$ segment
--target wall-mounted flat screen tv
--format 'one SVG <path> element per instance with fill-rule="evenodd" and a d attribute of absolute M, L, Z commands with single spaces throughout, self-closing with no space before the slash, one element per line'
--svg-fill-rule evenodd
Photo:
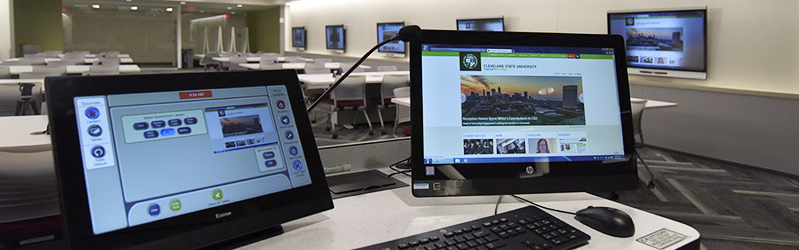
<path fill-rule="evenodd" d="M 292 30 L 292 46 L 295 48 L 301 49 L 305 49 L 307 44 L 306 43 L 306 31 L 304 27 L 293 27 Z"/>
<path fill-rule="evenodd" d="M 343 53 L 345 49 L 345 30 L 343 25 L 327 25 L 325 31 L 326 29 L 326 49 L 336 51 L 342 53 Z"/>
<path fill-rule="evenodd" d="M 491 18 L 469 19 L 457 19 L 457 30 L 482 31 L 504 31 L 504 17 L 499 17 L 497 18 Z"/>
<path fill-rule="evenodd" d="M 700 79 L 706 79 L 707 75 L 707 7 L 702 7 L 691 8 L 648 10 L 633 10 L 609 11 L 607 15 L 608 33 L 624 36 L 627 52 L 627 63 L 629 74 Z"/>
<path fill-rule="evenodd" d="M 393 37 L 398 33 L 400 29 L 404 27 L 404 22 L 395 22 L 391 23 L 377 23 L 377 39 L 378 43 L 382 42 Z M 388 43 L 378 48 L 378 52 L 398 55 L 405 56 L 405 44 L 402 40 L 397 40 Z"/>

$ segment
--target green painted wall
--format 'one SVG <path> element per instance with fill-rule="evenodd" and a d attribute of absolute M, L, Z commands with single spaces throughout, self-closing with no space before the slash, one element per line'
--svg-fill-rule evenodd
<path fill-rule="evenodd" d="M 61 0 L 17 0 L 13 2 L 14 8 L 14 26 L 15 50 L 17 56 L 21 56 L 21 44 L 28 44 L 39 45 L 40 51 L 63 51 L 63 33 L 61 9 Z"/>
<path fill-rule="evenodd" d="M 280 6 L 259 11 L 247 12 L 247 24 L 249 31 L 250 50 L 253 52 L 259 51 L 276 53 L 280 53 L 280 25 L 279 21 L 280 17 Z"/>

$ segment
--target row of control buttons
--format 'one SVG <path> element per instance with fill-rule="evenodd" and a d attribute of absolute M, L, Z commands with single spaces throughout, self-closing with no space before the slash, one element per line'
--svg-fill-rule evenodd
<path fill-rule="evenodd" d="M 159 137 L 159 131 L 153 130 L 148 130 L 143 133 L 144 137 L 148 139 L 155 138 Z M 176 131 L 175 129 L 171 128 L 166 128 L 168 129 L 164 129 L 160 130 L 160 135 L 163 136 L 170 136 L 175 135 Z M 190 134 L 191 132 L 191 128 L 187 127 L 182 127 L 177 129 L 177 133 L 181 135 Z"/>
<path fill-rule="evenodd" d="M 138 122 L 133 124 L 134 130 L 143 130 L 147 129 L 151 126 L 153 128 L 162 128 L 166 127 L 167 123 L 171 127 L 181 126 L 185 123 L 187 125 L 192 125 L 197 124 L 198 120 L 194 117 L 189 117 L 182 120 L 178 119 L 171 119 L 166 122 L 159 120 L 153 121 L 148 124 L 147 122 Z"/>

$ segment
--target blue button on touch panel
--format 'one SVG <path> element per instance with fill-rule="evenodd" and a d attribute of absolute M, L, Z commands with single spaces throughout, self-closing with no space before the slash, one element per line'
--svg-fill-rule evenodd
<path fill-rule="evenodd" d="M 160 131 L 162 136 L 170 136 L 175 135 L 175 129 L 171 128 L 166 128 L 168 129 L 163 129 Z"/>

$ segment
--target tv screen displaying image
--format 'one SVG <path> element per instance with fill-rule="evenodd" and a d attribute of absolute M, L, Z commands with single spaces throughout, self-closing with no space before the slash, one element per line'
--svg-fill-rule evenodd
<path fill-rule="evenodd" d="M 400 29 L 404 27 L 404 22 L 397 22 L 393 23 L 377 23 L 377 37 L 378 43 L 382 42 L 393 37 L 398 33 Z M 400 40 L 396 40 L 386 44 L 378 48 L 378 52 L 392 53 L 405 54 L 405 46 L 404 42 Z"/>
<path fill-rule="evenodd" d="M 304 27 L 293 27 L 292 30 L 292 44 L 294 48 L 306 48 L 306 31 Z"/>
<path fill-rule="evenodd" d="M 607 14 L 608 33 L 620 35 L 624 38 L 627 51 L 627 67 L 642 68 L 652 70 L 630 70 L 634 74 L 643 74 L 706 79 L 707 31 L 707 11 L 705 7 L 688 9 L 668 10 L 616 11 L 612 11 Z"/>
<path fill-rule="evenodd" d="M 457 30 L 483 31 L 504 31 L 504 20 L 503 16 L 498 18 L 471 19 L 457 19 Z"/>
<path fill-rule="evenodd" d="M 345 51 L 345 30 L 343 25 L 327 25 L 326 28 L 326 48 L 329 50 L 334 50 Z"/>

